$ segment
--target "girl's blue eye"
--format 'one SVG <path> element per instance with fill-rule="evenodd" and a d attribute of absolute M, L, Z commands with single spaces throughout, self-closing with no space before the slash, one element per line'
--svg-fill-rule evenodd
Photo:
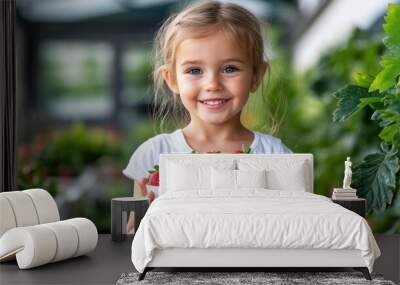
<path fill-rule="evenodd" d="M 239 70 L 238 69 L 238 68 L 234 66 L 228 66 L 224 68 L 224 72 L 227 73 L 232 73 Z"/>
<path fill-rule="evenodd" d="M 201 70 L 198 68 L 192 68 L 188 70 L 188 73 L 193 75 L 197 75 L 201 73 Z"/>

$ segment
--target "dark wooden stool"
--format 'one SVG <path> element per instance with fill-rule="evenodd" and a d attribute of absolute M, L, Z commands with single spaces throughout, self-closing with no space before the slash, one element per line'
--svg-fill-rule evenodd
<path fill-rule="evenodd" d="M 134 213 L 135 219 L 135 234 L 139 226 L 141 220 L 144 216 L 149 206 L 149 202 L 148 198 L 140 197 L 122 197 L 118 198 L 113 198 L 111 201 L 111 231 L 112 241 L 121 241 L 126 240 L 128 235 L 127 228 L 127 224 L 131 211 L 135 212 Z"/>

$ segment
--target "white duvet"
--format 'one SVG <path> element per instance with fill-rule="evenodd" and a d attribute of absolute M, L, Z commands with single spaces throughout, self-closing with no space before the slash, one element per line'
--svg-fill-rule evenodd
<path fill-rule="evenodd" d="M 159 197 L 151 204 L 136 233 L 132 245 L 132 261 L 136 269 L 141 273 L 152 259 L 154 250 L 168 248 L 301 248 L 332 249 L 358 249 L 370 272 L 372 271 L 374 260 L 380 256 L 380 252 L 369 226 L 364 218 L 332 202 L 329 198 L 315 194 L 297 191 L 286 191 L 259 189 L 242 190 L 231 192 L 219 191 L 215 193 L 192 191 L 170 192 Z"/>

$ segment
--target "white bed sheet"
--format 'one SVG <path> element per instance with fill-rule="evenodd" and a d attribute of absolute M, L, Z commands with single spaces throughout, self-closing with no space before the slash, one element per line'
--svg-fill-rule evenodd
<path fill-rule="evenodd" d="M 305 192 L 295 191 L 269 190 L 256 188 L 237 191 L 200 192 L 196 190 L 180 192 L 168 192 L 158 198 L 153 202 L 142 220 L 132 243 L 132 263 L 140 273 L 152 259 L 155 249 L 178 248 L 269 248 L 316 249 L 358 249 L 370 272 L 372 272 L 374 260 L 380 256 L 380 252 L 369 226 L 364 218 L 332 202 L 329 198 L 319 195 Z"/>

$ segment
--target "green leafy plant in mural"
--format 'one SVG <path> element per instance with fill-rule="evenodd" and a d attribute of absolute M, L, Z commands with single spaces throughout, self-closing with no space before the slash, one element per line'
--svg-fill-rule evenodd
<path fill-rule="evenodd" d="M 379 136 L 381 142 L 379 151 L 365 156 L 362 162 L 354 167 L 352 187 L 358 189 L 358 195 L 367 199 L 367 213 L 375 212 L 375 219 L 378 231 L 393 232 L 400 232 L 400 200 L 399 187 L 400 175 L 399 168 L 400 128 L 400 29 L 400 4 L 389 4 L 383 27 L 386 35 L 383 40 L 386 50 L 380 62 L 381 67 L 377 74 L 355 74 L 354 79 L 355 84 L 345 86 L 333 94 L 338 100 L 337 108 L 333 115 L 333 122 L 343 122 L 368 106 L 374 110 L 370 119 L 378 124 L 381 129 Z"/>
<path fill-rule="evenodd" d="M 18 153 L 19 161 L 19 180 L 22 187 L 35 187 L 39 185 L 49 176 L 79 176 L 86 167 L 97 164 L 99 160 L 109 158 L 114 161 L 118 161 L 122 160 L 122 147 L 119 141 L 119 135 L 115 130 L 111 129 L 89 128 L 80 123 L 76 123 L 64 129 L 58 130 L 46 135 L 40 134 L 35 138 L 33 144 L 23 144 L 19 145 Z"/>

